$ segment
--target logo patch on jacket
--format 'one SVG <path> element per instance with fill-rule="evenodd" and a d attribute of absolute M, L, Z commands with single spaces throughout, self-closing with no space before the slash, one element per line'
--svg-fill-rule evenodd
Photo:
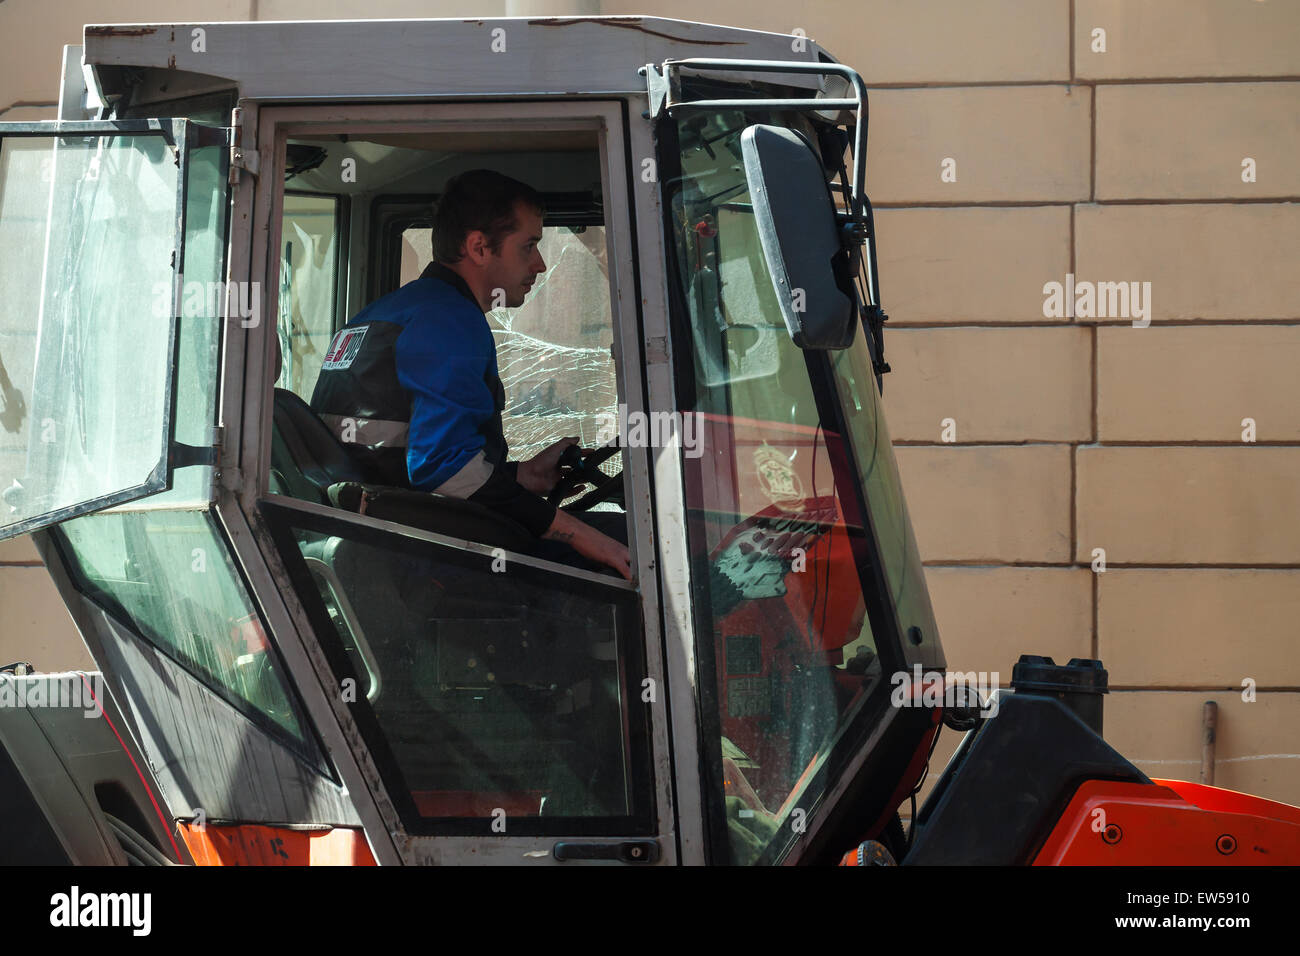
<path fill-rule="evenodd" d="M 345 369 L 351 366 L 361 348 L 362 343 L 369 326 L 365 325 L 356 327 L 342 329 L 333 337 L 322 364 L 322 369 Z"/>

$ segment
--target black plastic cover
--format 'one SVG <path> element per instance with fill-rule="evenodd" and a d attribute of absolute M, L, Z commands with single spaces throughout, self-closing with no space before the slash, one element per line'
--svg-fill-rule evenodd
<path fill-rule="evenodd" d="M 1065 665 L 1056 665 L 1050 656 L 1022 655 L 1013 668 L 1012 686 L 1017 694 L 1038 694 L 1059 700 L 1089 726 L 1099 736 L 1103 735 L 1103 695 L 1108 694 L 1108 674 L 1099 660 L 1073 658 Z"/>
<path fill-rule="evenodd" d="M 1104 779 L 1137 783 L 1152 782 L 1057 699 L 1035 694 L 1002 694 L 997 715 L 967 735 L 919 813 L 911 849 L 902 862 L 906 865 L 1021 865 L 1030 863 L 1078 788 L 1085 780 Z"/>
<path fill-rule="evenodd" d="M 795 344 L 804 349 L 843 349 L 852 344 L 855 328 L 855 303 L 837 282 L 837 260 L 846 257 L 838 234 L 838 222 L 821 162 L 807 140 L 796 131 L 758 124 L 748 127 L 741 135 L 742 154 L 757 226 L 764 254 L 787 328 Z"/>

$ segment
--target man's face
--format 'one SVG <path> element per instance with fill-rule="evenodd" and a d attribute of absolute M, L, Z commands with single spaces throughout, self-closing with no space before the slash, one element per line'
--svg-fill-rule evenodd
<path fill-rule="evenodd" d="M 532 287 L 538 275 L 545 271 L 545 263 L 537 247 L 542 237 L 542 217 L 533 209 L 523 203 L 516 203 L 516 229 L 505 237 L 496 253 L 491 255 L 486 270 L 486 276 L 493 291 L 494 301 L 500 301 L 500 295 L 494 291 L 500 289 L 504 294 L 505 306 L 512 308 L 522 305 L 527 293 Z"/>

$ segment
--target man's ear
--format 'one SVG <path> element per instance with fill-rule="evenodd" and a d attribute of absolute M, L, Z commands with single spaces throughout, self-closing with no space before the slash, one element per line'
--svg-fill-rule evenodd
<path fill-rule="evenodd" d="M 487 237 L 482 231 L 472 230 L 466 235 L 463 248 L 465 256 L 476 265 L 481 265 L 488 261 L 489 255 Z"/>

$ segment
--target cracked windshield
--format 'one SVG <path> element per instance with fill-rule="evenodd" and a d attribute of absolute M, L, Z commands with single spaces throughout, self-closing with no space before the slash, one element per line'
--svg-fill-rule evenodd
<path fill-rule="evenodd" d="M 616 432 L 617 398 L 604 226 L 546 226 L 538 247 L 547 267 L 521 307 L 488 312 L 497 348 L 499 372 L 506 396 L 503 424 L 512 460 L 527 460 L 562 436 L 577 436 L 585 448 L 610 442 Z M 432 259 L 429 229 L 412 227 L 403 233 L 401 283 L 414 280 Z M 604 467 L 611 473 L 621 467 L 617 457 Z"/>

